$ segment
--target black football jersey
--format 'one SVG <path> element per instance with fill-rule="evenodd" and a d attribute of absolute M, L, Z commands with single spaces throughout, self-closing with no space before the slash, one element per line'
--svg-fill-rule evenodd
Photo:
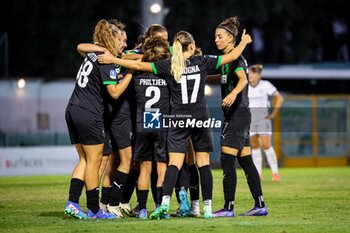
<path fill-rule="evenodd" d="M 228 64 L 222 65 L 221 68 L 221 85 L 222 99 L 223 99 L 235 88 L 238 83 L 239 79 L 236 73 L 237 71 L 242 70 L 246 73 L 247 80 L 249 76 L 248 67 L 248 65 L 246 59 L 241 55 L 238 59 Z M 231 105 L 230 109 L 234 109 L 242 107 L 249 107 L 248 90 L 248 85 L 246 85 L 246 86 L 237 96 L 235 102 Z"/>
<path fill-rule="evenodd" d="M 104 85 L 108 84 L 117 83 L 117 73 L 115 69 L 114 65 L 104 65 L 97 62 L 97 56 L 101 53 L 95 52 L 91 52 L 93 53 L 88 53 L 86 57 L 80 67 L 76 77 L 76 84 L 70 99 L 69 102 L 74 105 L 78 106 L 89 111 L 100 115 L 104 113 L 106 109 L 106 101 L 108 94 L 106 87 Z"/>
<path fill-rule="evenodd" d="M 130 108 L 130 104 L 129 102 L 131 93 L 130 92 L 130 85 L 131 87 L 130 83 L 129 85 L 125 91 L 120 95 L 118 99 L 114 99 L 109 96 L 107 99 L 108 104 L 109 108 L 109 117 L 111 121 L 120 122 L 124 121 L 126 118 L 130 118 L 131 117 Z M 115 68 L 117 77 L 121 74 L 125 76 L 126 74 L 126 70 L 125 68 L 115 64 Z M 107 82 L 103 83 L 106 85 L 110 84 L 114 84 L 118 85 L 119 83 L 123 82 L 123 78 L 120 78 L 122 79 L 117 78 L 114 83 L 110 82 Z"/>
<path fill-rule="evenodd" d="M 171 74 L 171 64 L 169 60 L 162 60 L 152 63 L 153 70 L 154 74 L 163 76 L 167 81 L 169 88 L 171 92 L 171 101 L 172 105 L 171 112 L 178 113 L 188 113 L 192 111 L 203 109 L 207 109 L 207 104 L 204 91 L 205 89 L 205 82 L 207 74 L 212 70 L 219 67 L 221 60 L 221 56 L 193 56 L 188 59 L 187 65 L 179 82 L 175 81 L 175 80 Z"/>
<path fill-rule="evenodd" d="M 160 114 L 169 114 L 169 107 L 170 95 L 167 83 L 165 79 L 156 76 L 152 73 L 138 73 L 134 75 L 132 82 L 135 92 L 135 98 L 137 111 L 136 120 L 136 128 L 137 132 L 141 132 L 144 119 L 144 112 L 155 112 L 158 110 Z"/>

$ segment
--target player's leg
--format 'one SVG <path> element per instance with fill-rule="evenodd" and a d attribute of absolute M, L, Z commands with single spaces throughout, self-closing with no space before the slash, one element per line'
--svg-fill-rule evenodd
<path fill-rule="evenodd" d="M 257 134 L 253 134 L 253 136 L 251 132 L 250 137 L 250 141 L 252 149 L 252 155 L 253 161 L 256 167 L 260 177 L 262 180 L 262 153 L 260 147 L 259 135 Z"/>
<path fill-rule="evenodd" d="M 193 145 L 191 140 L 189 145 L 188 152 L 188 167 L 190 178 L 189 183 L 189 187 L 191 203 L 191 209 L 189 215 L 189 216 L 194 217 L 200 217 L 200 213 L 199 194 L 199 172 L 196 163 L 195 159 L 195 155 Z"/>
<path fill-rule="evenodd" d="M 208 152 L 195 152 L 196 160 L 199 171 L 201 183 L 202 192 L 202 196 L 204 203 L 204 218 L 211 218 L 213 217 L 212 212 L 212 201 L 213 183 L 213 179 L 211 170 L 210 165 L 210 153 Z"/>
<path fill-rule="evenodd" d="M 249 142 L 247 140 L 246 146 L 239 153 L 237 158 L 240 165 L 244 171 L 250 191 L 253 197 L 255 202 L 255 206 L 249 211 L 242 214 L 240 215 L 243 216 L 264 216 L 268 214 L 264 201 L 263 196 L 261 185 L 261 183 L 258 172 L 254 164 L 251 154 L 251 149 L 249 145 Z"/>
<path fill-rule="evenodd" d="M 138 218 L 143 219 L 147 219 L 147 210 L 146 206 L 149 190 L 149 182 L 152 169 L 152 161 L 141 161 L 140 164 L 140 175 L 138 179 L 137 198 L 138 196 L 139 206 L 140 211 L 138 217 Z"/>
<path fill-rule="evenodd" d="M 138 178 L 140 173 L 140 166 L 138 162 L 133 161 L 131 164 L 131 168 L 126 181 L 120 201 L 120 207 L 123 212 L 124 213 L 129 216 L 138 216 L 139 211 L 138 202 L 133 210 L 132 206 L 130 205 L 130 200 L 137 185 Z"/>
<path fill-rule="evenodd" d="M 104 144 L 103 155 L 99 171 L 99 177 L 100 181 L 102 181 L 105 173 L 107 169 L 107 165 L 109 160 L 109 155 L 113 152 L 111 140 L 110 139 Z M 109 138 L 109 133 L 108 136 Z"/>
<path fill-rule="evenodd" d="M 272 171 L 272 180 L 275 181 L 279 181 L 280 179 L 280 177 L 278 169 L 278 163 L 276 154 L 274 149 L 271 144 L 271 135 L 261 135 L 262 146 L 263 146 L 265 153 L 267 161 Z"/>
<path fill-rule="evenodd" d="M 156 182 L 157 186 L 157 206 L 161 205 L 163 191 L 163 187 L 164 179 L 167 168 L 167 163 L 165 162 L 158 162 L 156 163 L 157 165 L 157 184 Z"/>
<path fill-rule="evenodd" d="M 223 178 L 224 204 L 223 208 L 218 210 L 213 213 L 214 217 L 234 217 L 234 205 L 236 189 L 237 182 L 236 167 L 236 158 L 239 150 L 236 148 L 243 148 L 242 135 L 238 132 L 242 131 L 241 127 L 241 122 L 235 120 L 227 119 L 224 124 L 222 129 L 221 136 L 221 156 L 220 160 L 223 173 Z"/>
<path fill-rule="evenodd" d="M 111 192 L 113 172 L 116 170 L 119 164 L 119 156 L 118 152 L 114 152 L 109 155 L 109 159 L 104 176 L 103 177 L 102 183 L 102 187 L 100 203 L 100 208 L 106 211 L 108 210 L 108 206 L 111 196 Z"/>
<path fill-rule="evenodd" d="M 154 161 L 152 164 L 152 171 L 150 176 L 151 182 L 151 190 L 153 199 L 156 206 L 157 206 L 157 184 L 158 176 L 157 169 L 157 165 Z"/>
<path fill-rule="evenodd" d="M 153 146 L 154 150 L 153 157 L 153 162 L 156 164 L 157 178 L 156 186 L 157 194 L 156 204 L 157 208 L 160 207 L 162 201 L 163 191 L 163 187 L 168 160 L 167 153 L 167 132 L 161 132 L 155 135 L 154 134 Z M 166 219 L 170 216 L 166 213 L 162 213 L 164 214 L 159 217 Z"/>
<path fill-rule="evenodd" d="M 99 171 L 99 179 L 101 184 L 102 182 L 101 197 L 100 202 L 99 204 L 101 209 L 105 212 L 107 211 L 107 205 L 108 204 L 110 196 L 110 181 L 109 177 L 105 178 L 108 174 L 109 166 L 109 162 L 110 154 L 112 153 L 112 149 L 111 140 L 107 140 L 109 141 L 104 145 L 103 155 Z M 107 203 L 107 204 L 105 204 L 103 203 Z"/>
<path fill-rule="evenodd" d="M 175 192 L 177 200 L 179 204 L 179 208 L 177 209 L 176 214 L 178 216 L 185 217 L 189 215 L 190 209 L 190 204 L 188 198 L 187 192 L 189 185 L 189 174 L 188 167 L 186 162 L 185 161 L 179 172 L 177 181 L 175 187 Z"/>
<path fill-rule="evenodd" d="M 175 184 L 177 180 L 178 174 L 183 164 L 185 156 L 185 153 L 170 152 L 169 155 L 169 164 L 166 171 L 164 178 L 163 191 L 161 206 L 157 208 L 157 210 L 153 212 L 150 216 L 151 219 L 160 219 L 163 215 L 163 214 L 168 212 L 170 208 L 170 201 L 171 197 Z"/>
<path fill-rule="evenodd" d="M 86 165 L 86 156 L 81 144 L 76 144 L 74 145 L 78 153 L 79 157 L 79 161 L 73 171 L 70 183 L 69 192 L 69 198 L 67 203 L 65 207 L 64 213 L 72 216 L 76 218 L 83 219 L 87 218 L 86 214 L 82 211 L 79 202 L 80 197 L 85 183 L 84 181 L 84 177 Z"/>
<path fill-rule="evenodd" d="M 236 188 L 237 184 L 236 165 L 236 159 L 238 151 L 237 149 L 226 146 L 221 146 L 221 156 L 220 160 L 223 171 L 223 182 L 224 200 L 224 204 L 223 208 L 213 213 L 214 217 L 235 217 L 234 211 L 234 207 Z"/>
<path fill-rule="evenodd" d="M 99 204 L 99 169 L 101 164 L 104 144 L 88 145 L 82 145 L 86 155 L 85 181 L 87 201 L 88 213 L 87 215 L 91 218 L 101 218 L 106 219 L 115 218 L 115 216 L 109 213 L 105 213 L 100 209 Z"/>
<path fill-rule="evenodd" d="M 191 132 L 189 129 L 177 128 L 170 128 L 168 132 L 167 142 L 168 158 L 169 160 L 167 169 L 164 177 L 163 190 L 162 201 L 161 206 L 158 207 L 150 216 L 151 219 L 160 219 L 165 213 L 167 214 L 170 208 L 170 201 L 173 190 L 177 180 L 179 171 L 183 165 L 185 158 L 185 156 L 190 138 Z"/>
<path fill-rule="evenodd" d="M 132 154 L 132 150 L 131 146 L 130 146 L 123 149 L 119 149 L 118 153 L 119 153 L 120 164 L 118 167 L 116 172 L 113 177 L 113 181 L 111 191 L 111 196 L 109 204 L 108 209 L 111 213 L 114 213 L 117 217 L 121 218 L 125 216 L 120 212 L 120 206 L 119 206 L 122 193 L 123 193 L 123 188 L 127 179 L 131 164 Z"/>

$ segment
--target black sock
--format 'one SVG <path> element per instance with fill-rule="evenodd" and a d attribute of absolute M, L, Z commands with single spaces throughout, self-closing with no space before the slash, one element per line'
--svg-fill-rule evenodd
<path fill-rule="evenodd" d="M 161 205 L 163 193 L 163 187 L 157 187 L 157 200 L 156 205 Z"/>
<path fill-rule="evenodd" d="M 189 173 L 188 168 L 186 163 L 185 162 L 179 172 L 178 176 L 179 186 L 180 188 L 183 187 L 187 190 L 189 186 Z"/>
<path fill-rule="evenodd" d="M 146 209 L 147 200 L 148 196 L 149 190 L 141 190 L 137 189 L 137 197 L 139 201 L 139 208 L 140 210 L 145 209 Z"/>
<path fill-rule="evenodd" d="M 179 171 L 178 168 L 174 165 L 169 165 L 167 169 L 164 180 L 163 189 L 163 196 L 171 196 L 174 188 L 175 184 L 176 183 Z"/>
<path fill-rule="evenodd" d="M 209 165 L 205 165 L 205 166 L 199 168 L 200 177 L 203 201 L 208 200 L 212 200 L 213 184 L 213 179 L 210 167 Z"/>
<path fill-rule="evenodd" d="M 189 174 L 188 170 L 187 165 L 185 162 L 182 167 L 179 171 L 178 178 L 175 187 L 175 192 L 178 203 L 180 203 L 179 193 L 182 187 L 184 187 L 187 192 L 189 185 Z"/>
<path fill-rule="evenodd" d="M 101 196 L 100 202 L 106 205 L 110 203 L 109 202 L 111 194 L 111 186 L 107 187 L 102 187 Z"/>
<path fill-rule="evenodd" d="M 197 166 L 194 164 L 188 167 L 190 177 L 189 182 L 190 199 L 193 200 L 199 200 L 199 175 Z"/>
<path fill-rule="evenodd" d="M 100 207 L 99 206 L 99 187 L 97 187 L 91 190 L 87 191 L 86 190 L 87 204 L 87 208 L 93 212 L 95 214 L 99 211 Z"/>
<path fill-rule="evenodd" d="M 248 185 L 250 189 L 252 195 L 255 201 L 255 206 L 263 207 L 266 205 L 265 204 L 262 197 L 262 191 L 261 184 L 258 172 L 253 162 L 252 157 L 251 155 L 247 155 L 249 156 L 238 157 L 238 161 L 240 164 L 245 173 Z"/>
<path fill-rule="evenodd" d="M 114 180 L 111 188 L 111 192 L 110 203 L 109 201 L 110 206 L 118 206 L 120 202 L 120 200 L 123 190 L 123 188 L 127 179 L 128 174 L 119 171 L 118 170 L 114 176 Z"/>
<path fill-rule="evenodd" d="M 235 165 L 236 157 L 231 155 L 222 153 L 221 158 L 220 160 L 223 171 L 223 183 L 224 197 L 225 201 L 224 208 L 231 210 L 233 209 L 233 204 L 235 199 L 235 195 L 237 182 L 237 178 Z"/>
<path fill-rule="evenodd" d="M 79 199 L 81 195 L 82 191 L 83 188 L 85 183 L 81 180 L 76 178 L 72 178 L 70 182 L 69 195 L 69 201 L 76 203 L 79 203 Z"/>
<path fill-rule="evenodd" d="M 122 203 L 129 203 L 132 196 L 134 190 L 136 186 L 139 175 L 139 170 L 133 169 L 131 169 L 129 174 L 128 175 L 127 180 L 125 183 L 122 195 L 120 201 Z"/>
<path fill-rule="evenodd" d="M 152 196 L 155 204 L 156 202 L 157 204 L 157 184 L 158 176 L 156 166 L 154 166 L 152 167 L 151 178 L 151 186 Z"/>
<path fill-rule="evenodd" d="M 180 203 L 179 193 L 180 189 L 179 180 L 178 178 L 174 187 L 175 193 L 176 198 L 178 203 Z"/>

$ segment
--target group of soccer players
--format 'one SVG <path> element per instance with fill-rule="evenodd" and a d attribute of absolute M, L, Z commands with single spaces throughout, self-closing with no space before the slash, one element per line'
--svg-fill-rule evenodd
<path fill-rule="evenodd" d="M 169 217 L 170 201 L 176 183 L 181 183 L 182 172 L 186 166 L 186 157 L 192 157 L 188 167 L 191 198 L 191 207 L 187 198 L 186 189 L 182 188 L 178 195 L 180 204 L 179 215 L 184 216 L 200 216 L 198 183 L 199 179 L 204 204 L 203 217 L 207 219 L 215 217 L 233 217 L 237 178 L 235 164 L 236 158 L 246 174 L 247 181 L 255 203 L 254 208 L 242 214 L 244 216 L 263 216 L 268 214 L 263 198 L 259 174 L 253 162 L 249 139 L 249 129 L 251 121 L 248 96 L 248 64 L 241 54 L 248 43 L 252 42 L 251 37 L 243 31 L 240 42 L 236 46 L 239 24 L 237 17 L 231 17 L 218 24 L 215 33 L 216 47 L 224 53 L 220 56 L 202 56 L 196 46 L 194 38 L 189 32 L 183 31 L 176 33 L 172 46 L 168 45 L 166 29 L 160 25 L 151 25 L 134 50 L 125 52 L 126 40 L 125 25 L 116 20 L 100 20 L 95 27 L 92 44 L 79 44 L 78 51 L 85 58 L 76 77 L 76 84 L 66 110 L 66 119 L 71 139 L 79 155 L 79 162 L 73 171 L 69 191 L 69 199 L 64 211 L 68 215 L 81 219 L 97 218 L 102 219 L 122 218 L 125 214 L 130 215 L 132 211 L 128 203 L 137 182 L 138 211 L 136 215 L 141 219 L 165 219 Z M 224 207 L 218 211 L 212 212 L 212 201 L 213 181 L 210 165 L 210 154 L 213 150 L 213 135 L 211 129 L 198 127 L 188 128 L 173 127 L 150 131 L 144 129 L 144 112 L 150 112 L 155 120 L 161 115 L 188 117 L 204 121 L 210 118 L 204 92 L 207 75 L 216 71 L 221 75 L 222 99 L 221 106 L 224 112 L 225 120 L 222 128 L 221 147 L 221 164 L 223 169 Z M 151 185 L 156 209 L 148 216 L 146 205 L 152 171 L 156 178 Z M 84 185 L 86 189 L 87 212 L 82 211 L 79 201 Z M 99 200 L 100 186 L 102 180 L 102 196 Z M 191 188 L 196 187 L 196 194 L 192 195 Z"/>

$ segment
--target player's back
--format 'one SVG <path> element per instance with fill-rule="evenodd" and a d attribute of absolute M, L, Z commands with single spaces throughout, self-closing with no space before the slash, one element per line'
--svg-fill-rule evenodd
<path fill-rule="evenodd" d="M 164 79 L 157 76 L 152 73 L 136 73 L 133 78 L 133 85 L 135 92 L 135 97 L 137 109 L 136 123 L 136 127 L 137 131 L 140 131 L 143 120 L 143 115 L 145 111 L 158 111 L 162 114 L 169 114 L 169 107 L 170 95 L 167 83 Z"/>
<path fill-rule="evenodd" d="M 112 65 L 102 65 L 98 63 L 97 58 L 97 53 L 93 52 L 87 54 L 87 56 L 84 60 L 80 67 L 76 77 L 76 83 L 75 88 L 69 101 L 69 103 L 87 110 L 94 113 L 99 114 L 103 114 L 105 107 L 105 100 L 107 96 L 107 91 L 103 84 L 106 79 L 116 79 L 116 74 L 114 69 Z"/>
<path fill-rule="evenodd" d="M 207 108 L 207 104 L 204 91 L 205 89 L 205 82 L 207 74 L 218 64 L 218 57 L 198 56 L 193 56 L 188 58 L 186 67 L 179 81 L 176 81 L 171 74 L 171 65 L 169 60 L 164 60 L 154 63 L 157 72 L 165 77 L 171 91 L 172 104 L 171 113 L 183 114 L 190 113 L 197 110 L 200 111 Z"/>

